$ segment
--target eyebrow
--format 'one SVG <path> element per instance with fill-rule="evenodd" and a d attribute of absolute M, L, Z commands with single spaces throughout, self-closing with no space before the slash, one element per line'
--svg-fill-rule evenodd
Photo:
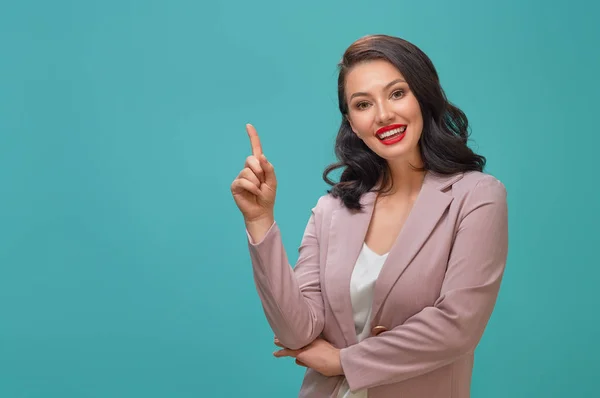
<path fill-rule="evenodd" d="M 406 83 L 404 80 L 399 78 L 387 84 L 384 88 L 384 89 L 388 89 L 389 88 L 395 84 L 401 82 Z M 352 99 L 353 98 L 359 96 L 367 96 L 370 94 L 363 92 L 357 92 L 353 94 L 352 94 L 350 98 L 351 101 Z"/>

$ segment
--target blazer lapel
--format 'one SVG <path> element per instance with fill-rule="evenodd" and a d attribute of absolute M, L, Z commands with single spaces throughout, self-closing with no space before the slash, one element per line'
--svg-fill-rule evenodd
<path fill-rule="evenodd" d="M 342 207 L 333 212 L 329 232 L 329 240 L 327 250 L 327 258 L 325 272 L 326 292 L 330 306 L 348 345 L 352 345 L 358 343 L 354 323 L 353 312 L 350 294 L 350 282 L 355 263 L 359 255 L 365 239 L 373 212 L 375 200 L 377 194 L 373 192 L 368 192 L 360 199 L 364 209 L 359 212 Z"/>
<path fill-rule="evenodd" d="M 372 312 L 372 318 L 376 317 L 382 305 L 394 284 L 411 262 L 421 248 L 452 201 L 452 196 L 442 191 L 451 185 L 457 180 L 462 178 L 462 174 L 455 175 L 448 177 L 435 175 L 428 171 L 420 192 L 406 221 L 392 247 L 375 284 Z"/>
<path fill-rule="evenodd" d="M 348 346 L 358 343 L 355 329 L 350 291 L 350 282 L 355 263 L 363 246 L 373 213 L 377 192 L 368 192 L 360 199 L 364 209 L 359 212 L 349 210 L 343 206 L 333 211 L 329 233 L 325 274 L 326 294 L 330 306 L 343 334 Z M 441 176 L 427 172 L 423 185 L 410 213 L 385 262 L 375 285 L 372 313 L 372 319 L 376 316 L 392 287 L 423 245 L 452 201 L 452 196 L 442 191 L 461 178 L 462 174 L 450 176 Z"/>

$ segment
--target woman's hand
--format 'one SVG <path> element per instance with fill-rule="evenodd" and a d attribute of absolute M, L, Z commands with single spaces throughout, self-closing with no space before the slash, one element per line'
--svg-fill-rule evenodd
<path fill-rule="evenodd" d="M 267 160 L 263 153 L 260 141 L 257 133 L 253 125 L 247 124 L 246 128 L 251 143 L 252 155 L 247 158 L 244 167 L 232 184 L 231 191 L 235 202 L 242 214 L 251 235 L 256 242 L 261 239 L 273 222 L 274 218 L 273 214 L 276 194 L 277 183 L 273 166 Z"/>
<path fill-rule="evenodd" d="M 298 365 L 311 368 L 325 376 L 338 376 L 344 374 L 341 364 L 340 354 L 340 350 L 334 347 L 328 342 L 322 339 L 317 339 L 310 344 L 298 350 L 292 350 L 285 348 L 275 337 L 275 345 L 284 348 L 273 353 L 274 357 L 291 357 L 295 358 Z"/>

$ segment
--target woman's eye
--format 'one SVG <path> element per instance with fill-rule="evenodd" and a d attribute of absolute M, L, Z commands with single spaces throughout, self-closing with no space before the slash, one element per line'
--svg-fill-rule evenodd
<path fill-rule="evenodd" d="M 402 97 L 404 93 L 403 90 L 397 90 L 392 93 L 392 98 L 397 99 L 401 98 Z"/>
<path fill-rule="evenodd" d="M 356 108 L 360 110 L 366 109 L 368 106 L 369 105 L 368 102 L 360 102 L 356 104 Z"/>

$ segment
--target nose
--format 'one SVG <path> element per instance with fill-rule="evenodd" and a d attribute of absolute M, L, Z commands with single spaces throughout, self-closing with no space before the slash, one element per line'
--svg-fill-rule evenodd
<path fill-rule="evenodd" d="M 384 125 L 388 124 L 392 121 L 393 117 L 393 113 L 386 103 L 381 103 L 378 107 L 376 117 L 376 122 L 379 124 Z"/>

